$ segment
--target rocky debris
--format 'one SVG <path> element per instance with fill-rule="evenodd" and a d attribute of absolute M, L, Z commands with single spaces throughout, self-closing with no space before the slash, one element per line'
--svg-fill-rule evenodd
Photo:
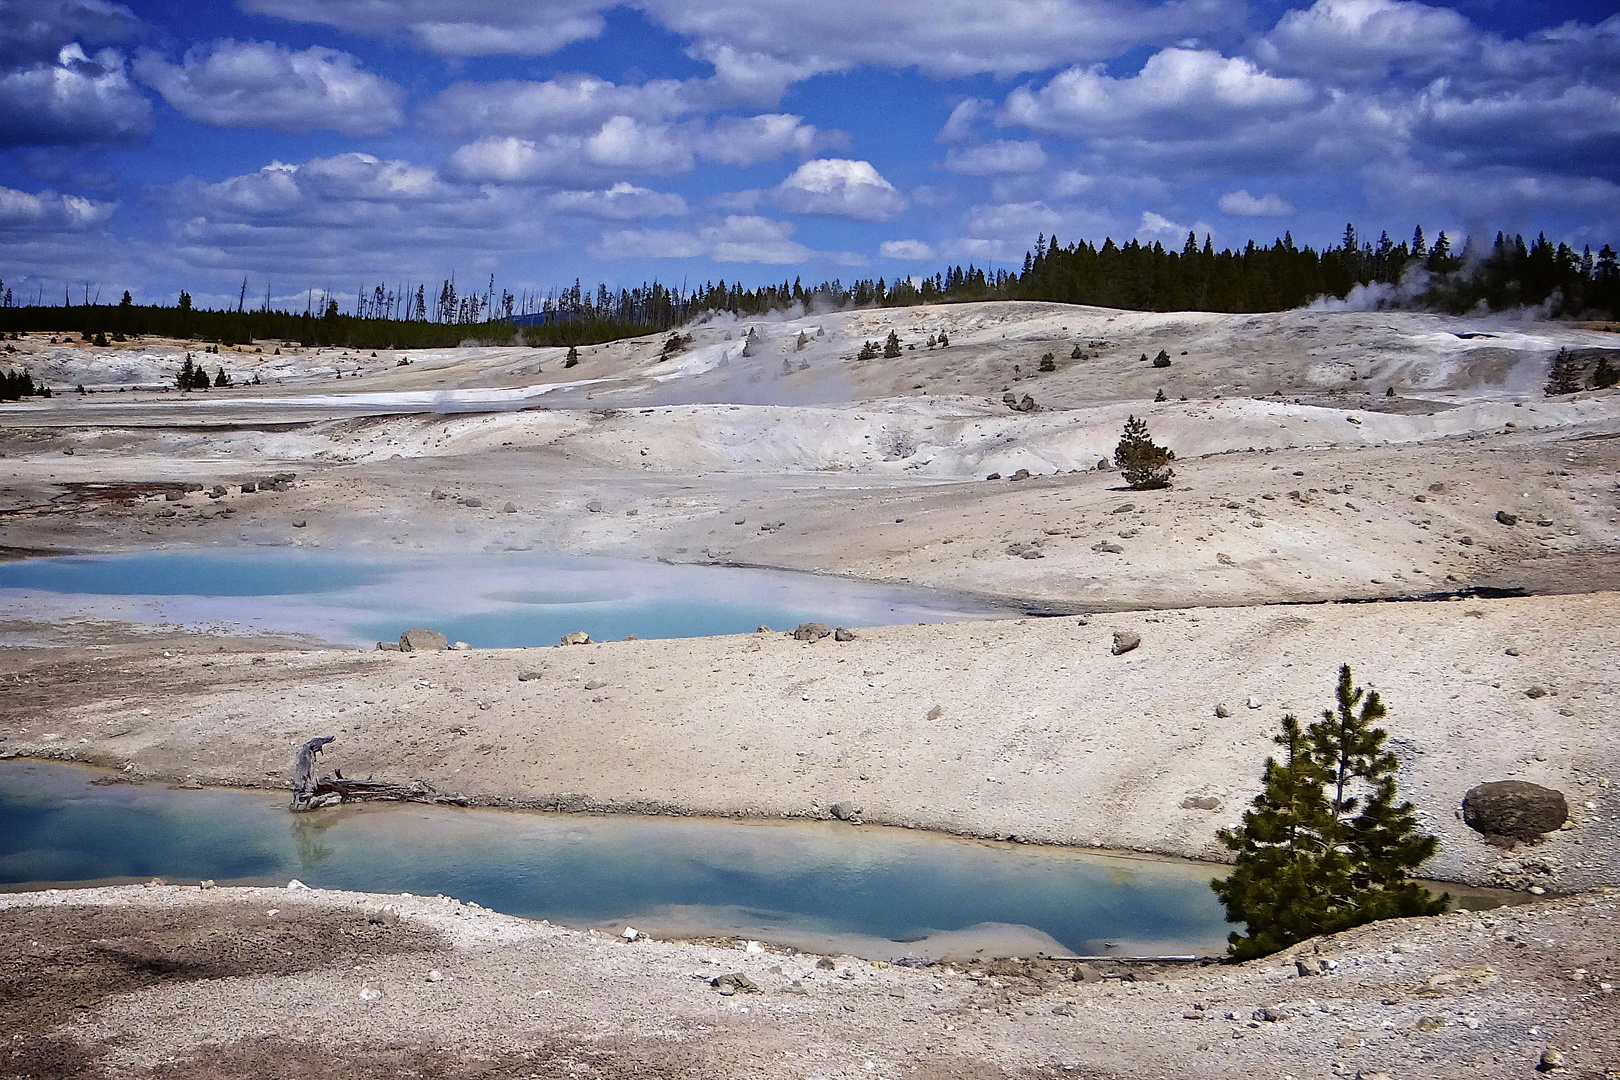
<path fill-rule="evenodd" d="M 587 501 L 586 510 L 591 513 L 601 513 L 603 510 L 603 505 L 600 500 L 594 500 Z"/>
<path fill-rule="evenodd" d="M 227 491 L 226 486 L 216 484 L 214 487 L 208 490 L 207 495 L 210 498 L 217 499 L 226 495 Z"/>
<path fill-rule="evenodd" d="M 1135 503 L 1127 502 L 1114 507 L 1110 512 L 1113 514 L 1121 514 L 1134 511 L 1136 508 Z"/>
<path fill-rule="evenodd" d="M 528 671 L 520 672 L 518 676 L 518 682 L 538 681 L 542 678 L 542 674 L 537 671 L 530 670 Z"/>
<path fill-rule="evenodd" d="M 1130 631 L 1115 631 L 1113 635 L 1112 654 L 1117 656 L 1134 650 L 1140 646 L 1141 642 L 1140 634 Z"/>
<path fill-rule="evenodd" d="M 635 927 L 625 927 L 620 936 L 627 942 L 636 942 L 642 935 Z"/>
<path fill-rule="evenodd" d="M 291 522 L 292 528 L 305 528 L 307 525 L 307 520 L 303 519 L 298 519 Z"/>
<path fill-rule="evenodd" d="M 256 493 L 258 486 L 256 482 L 249 481 L 242 483 L 240 489 L 243 494 L 247 494 Z"/>
<path fill-rule="evenodd" d="M 1261 708 L 1262 704 L 1259 699 L 1253 696 L 1249 696 L 1246 700 L 1246 707 L 1252 710 L 1256 710 Z"/>
<path fill-rule="evenodd" d="M 815 966 L 817 970 L 823 970 L 828 971 L 835 970 L 836 964 L 830 957 L 824 956 L 818 959 Z"/>
<path fill-rule="evenodd" d="M 1547 1048 L 1541 1054 L 1536 1067 L 1536 1071 L 1544 1073 L 1556 1071 L 1561 1071 L 1564 1067 L 1564 1058 L 1560 1051 L 1553 1048 Z"/>
<path fill-rule="evenodd" d="M 562 636 L 559 642 L 560 646 L 582 645 L 591 644 L 591 637 L 585 631 L 575 631 Z"/>
<path fill-rule="evenodd" d="M 477 497 L 466 497 L 461 500 L 463 506 L 470 508 L 481 508 L 483 505 L 482 499 Z"/>
<path fill-rule="evenodd" d="M 164 498 L 166 502 L 177 502 L 181 501 L 185 498 L 185 494 L 180 491 L 174 491 L 172 490 L 165 493 Z"/>
<path fill-rule="evenodd" d="M 1003 395 L 1002 402 L 1013 411 L 1022 412 L 1028 412 L 1035 411 L 1037 407 L 1033 398 L 1028 394 L 1023 395 L 1021 399 L 1015 394 L 1009 391 Z"/>
<path fill-rule="evenodd" d="M 845 627 L 840 626 L 834 628 L 833 637 L 836 642 L 847 642 L 855 640 L 857 636 L 855 632 Z"/>
<path fill-rule="evenodd" d="M 1105 472 L 1110 470 L 1114 467 L 1108 458 L 1100 458 L 1097 463 L 1096 467 L 1097 471 L 1101 471 Z"/>
<path fill-rule="evenodd" d="M 993 472 L 988 474 L 986 478 L 988 480 L 998 480 L 1002 478 L 1001 472 Z"/>
<path fill-rule="evenodd" d="M 392 651 L 396 652 L 401 651 L 399 642 L 381 641 L 376 642 L 376 651 Z"/>
<path fill-rule="evenodd" d="M 451 651 L 470 651 L 472 647 L 468 642 L 458 640 L 449 646 Z"/>
<path fill-rule="evenodd" d="M 834 804 L 830 807 L 830 812 L 837 820 L 848 821 L 858 816 L 859 810 L 852 802 L 842 801 Z"/>
<path fill-rule="evenodd" d="M 1092 546 L 1092 550 L 1099 553 L 1115 554 L 1119 554 L 1123 553 L 1125 549 L 1119 544 L 1109 541 L 1102 541 Z"/>
<path fill-rule="evenodd" d="M 1009 481 L 1020 481 L 1029 479 L 1031 475 L 1027 469 L 1020 468 L 1008 477 Z"/>
<path fill-rule="evenodd" d="M 509 501 L 504 504 L 503 509 L 503 513 L 513 514 L 517 513 L 518 509 L 514 502 Z"/>
<path fill-rule="evenodd" d="M 403 652 L 428 651 L 446 651 L 450 644 L 444 634 L 424 628 L 410 628 L 399 637 L 398 649 Z"/>
<path fill-rule="evenodd" d="M 1521 780 L 1504 780 L 1480 784 L 1468 790 L 1463 799 L 1463 819 L 1468 826 L 1483 835 L 1523 840 L 1532 840 L 1560 828 L 1569 817 L 1567 801 L 1561 792 Z"/>
<path fill-rule="evenodd" d="M 1228 718 L 1232 715 L 1229 709 L 1224 703 L 1220 703 L 1215 706 L 1214 713 L 1217 718 Z"/>
<path fill-rule="evenodd" d="M 1506 511 L 1498 510 L 1495 515 L 1495 520 L 1499 523 L 1505 526 L 1513 526 L 1517 525 L 1519 519 L 1516 515 Z"/>
<path fill-rule="evenodd" d="M 430 969 L 426 976 L 426 981 L 433 983 L 442 982 L 444 977 L 440 971 L 436 969 Z"/>
<path fill-rule="evenodd" d="M 1218 809 L 1221 804 L 1221 799 L 1211 796 L 1189 796 L 1183 800 L 1181 805 L 1183 809 L 1191 809 L 1211 811 Z"/>
<path fill-rule="evenodd" d="M 604 688 L 608 685 L 605 681 L 597 680 L 589 680 L 583 684 L 585 690 L 592 691 Z"/>
<path fill-rule="evenodd" d="M 1299 977 L 1326 977 L 1337 971 L 1339 966 L 1338 961 L 1319 957 L 1296 958 L 1295 962 L 1296 972 Z"/>
<path fill-rule="evenodd" d="M 1538 685 L 1533 685 L 1524 691 L 1525 696 L 1533 700 L 1547 696 L 1548 692 L 1545 688 Z"/>
<path fill-rule="evenodd" d="M 435 486 L 431 491 L 431 498 L 435 500 L 444 500 L 449 498 L 450 494 Z"/>
<path fill-rule="evenodd" d="M 792 633 L 792 637 L 796 640 L 813 642 L 832 635 L 832 630 L 824 624 L 817 622 L 807 622 L 799 625 Z"/>
<path fill-rule="evenodd" d="M 731 996 L 738 992 L 747 993 L 760 993 L 758 986 L 744 974 L 739 971 L 718 976 L 710 980 L 710 986 L 714 987 L 723 996 Z"/>

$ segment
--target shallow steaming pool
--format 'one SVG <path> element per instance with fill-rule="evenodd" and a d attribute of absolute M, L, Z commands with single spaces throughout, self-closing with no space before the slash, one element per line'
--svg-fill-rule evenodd
<path fill-rule="evenodd" d="M 427 626 L 479 648 L 554 645 L 563 634 L 583 629 L 595 640 L 700 636 L 749 632 L 764 624 L 783 630 L 805 621 L 862 626 L 992 617 L 1012 612 L 927 590 L 890 588 L 811 574 L 527 553 L 374 558 L 336 552 L 261 548 L 39 558 L 0 564 L 0 604 L 12 619 L 57 623 L 73 617 L 234 630 L 293 632 L 350 644 L 395 639 L 410 626 Z"/>
<path fill-rule="evenodd" d="M 234 790 L 179 791 L 156 785 L 107 784 L 108 774 L 83 767 L 24 761 L 0 761 L 0 884 L 164 878 L 174 882 L 212 878 L 223 884 L 284 884 L 294 877 L 314 887 L 453 896 L 516 915 L 619 929 L 625 925 L 662 935 L 737 935 L 876 958 L 970 954 L 981 947 L 1009 954 L 1210 953 L 1221 950 L 1228 927 L 1208 883 L 1211 869 L 1193 864 L 953 838 L 915 831 L 827 822 L 755 822 L 568 814 L 376 804 L 294 815 L 286 811 L 284 793 Z"/>

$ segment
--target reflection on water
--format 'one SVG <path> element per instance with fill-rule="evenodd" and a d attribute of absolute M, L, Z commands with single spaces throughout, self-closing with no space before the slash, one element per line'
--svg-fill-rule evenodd
<path fill-rule="evenodd" d="M 595 639 L 678 637 L 750 632 L 761 624 L 784 628 L 809 620 L 858 627 L 1005 615 L 1003 610 L 918 589 L 898 589 L 806 574 L 521 553 L 371 558 L 351 553 L 261 548 L 224 551 L 164 551 L 116 555 L 31 559 L 0 564 L 0 600 L 12 617 L 59 623 L 77 616 L 142 623 L 223 624 L 260 630 L 304 633 L 354 643 L 393 639 L 410 626 L 429 626 L 480 648 L 554 644 L 564 634 L 583 629 Z"/>
<path fill-rule="evenodd" d="M 313 886 L 385 892 L 444 893 L 514 914 L 581 925 L 629 922 L 643 929 L 738 934 L 792 943 L 860 937 L 886 943 L 911 942 L 990 923 L 1022 928 L 1000 937 L 1053 951 L 1218 951 L 1227 930 L 1203 866 L 957 839 L 913 831 L 813 822 L 738 822 L 379 805 L 348 807 L 309 816 L 286 813 L 284 794 L 245 791 L 174 791 L 159 786 L 91 785 L 101 774 L 78 766 L 0 761 L 0 882 L 62 882 L 117 878 L 249 880 L 279 884 L 294 876 Z"/>

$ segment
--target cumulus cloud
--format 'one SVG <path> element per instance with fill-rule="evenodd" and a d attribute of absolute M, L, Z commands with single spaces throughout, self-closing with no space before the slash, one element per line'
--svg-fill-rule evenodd
<path fill-rule="evenodd" d="M 978 121 L 993 114 L 995 103 L 989 99 L 977 98 L 970 98 L 961 102 L 954 107 L 947 121 L 936 137 L 937 141 L 948 144 L 974 141 L 975 137 L 974 127 Z"/>
<path fill-rule="evenodd" d="M 1296 211 L 1293 206 L 1273 192 L 1259 197 L 1253 196 L 1245 188 L 1221 196 L 1216 203 L 1222 212 L 1238 216 L 1255 217 L 1280 217 L 1292 215 Z"/>
<path fill-rule="evenodd" d="M 135 76 L 158 92 L 170 106 L 191 119 L 217 127 L 259 127 L 299 133 L 327 128 L 355 136 L 381 134 L 403 123 L 403 91 L 395 84 L 363 70 L 354 56 L 318 46 L 296 52 L 268 42 L 242 42 L 226 39 L 188 50 L 178 65 L 148 50 L 139 54 L 134 65 Z"/>
<path fill-rule="evenodd" d="M 792 212 L 850 218 L 859 221 L 888 221 L 898 216 L 906 206 L 904 198 L 868 161 L 832 158 L 804 162 L 776 188 L 774 194 L 779 204 Z"/>
<path fill-rule="evenodd" d="M 703 256 L 719 262 L 782 264 L 802 263 L 815 256 L 816 252 L 790 239 L 795 229 L 792 223 L 751 215 L 732 215 L 717 223 L 705 226 L 694 232 L 670 230 L 623 230 L 605 234 L 590 250 L 597 258 L 610 259 L 634 257 L 651 258 L 689 258 Z"/>
<path fill-rule="evenodd" d="M 560 191 L 547 198 L 547 207 L 562 213 L 614 220 L 623 220 L 684 215 L 687 211 L 686 201 L 678 194 L 659 192 L 635 186 L 627 182 L 620 182 L 605 190 L 599 191 Z"/>
<path fill-rule="evenodd" d="M 1202 129 L 1243 119 L 1293 114 L 1318 99 L 1319 92 L 1304 80 L 1272 76 L 1244 57 L 1225 57 L 1215 51 L 1173 48 L 1152 55 L 1137 75 L 1115 79 L 1100 67 L 1067 69 L 1038 90 L 1022 87 L 1008 95 L 1002 121 L 1045 131 L 1075 135 L 1135 134 L 1147 129 L 1161 135 L 1188 129 Z"/>
<path fill-rule="evenodd" d="M 359 153 L 345 153 L 295 164 L 274 162 L 257 171 L 216 182 L 188 179 L 160 192 L 170 232 L 167 246 L 181 262 L 198 267 L 288 273 L 330 272 L 333 267 L 359 273 L 368 263 L 383 262 L 390 272 L 432 275 L 448 265 L 481 265 L 499 251 L 535 247 L 548 242 L 539 208 L 526 191 L 455 184 L 426 166 Z"/>
<path fill-rule="evenodd" d="M 612 0 L 549 0 L 544 4 L 510 3 L 502 0 L 276 0 L 239 0 L 238 6 L 246 11 L 296 21 L 327 25 L 358 35 L 402 35 L 428 51 L 453 58 L 501 54 L 546 55 L 574 41 L 599 36 L 604 26 L 601 11 L 614 5 Z"/>
<path fill-rule="evenodd" d="M 791 154 L 806 155 L 821 147 L 846 143 L 848 139 L 841 133 L 819 131 L 816 126 L 804 123 L 801 117 L 789 114 L 764 114 L 748 117 L 724 117 L 716 120 L 708 131 L 699 138 L 700 151 L 705 158 L 721 163 L 745 166 Z"/>
<path fill-rule="evenodd" d="M 1408 74 L 1427 75 L 1456 62 L 1467 52 L 1479 33 L 1465 17 L 1452 9 L 1432 7 L 1412 0 L 1318 0 L 1308 9 L 1287 11 L 1256 47 L 1257 57 L 1273 70 L 1309 75 L 1331 72 L 1334 81 L 1384 79 L 1396 68 Z"/>
<path fill-rule="evenodd" d="M 451 174 L 461 180 L 516 184 L 576 180 L 610 172 L 669 174 L 693 168 L 692 149 L 667 125 L 646 125 L 627 117 L 613 117 L 591 135 L 552 135 L 536 140 L 513 137 L 488 137 L 456 149 L 446 165 Z"/>
<path fill-rule="evenodd" d="M 919 261 L 930 260 L 935 257 L 934 247 L 925 242 L 913 239 L 883 241 L 880 246 L 880 253 L 883 258 L 907 261 Z"/>
<path fill-rule="evenodd" d="M 0 73 L 0 146 L 55 146 L 131 141 L 145 135 L 152 127 L 151 105 L 128 78 L 122 54 L 108 47 L 88 56 L 77 42 L 61 46 L 53 62 L 42 62 Z"/>
<path fill-rule="evenodd" d="M 1146 243 L 1158 242 L 1169 248 L 1181 248 L 1190 233 L 1195 233 L 1200 235 L 1211 234 L 1215 231 L 1205 222 L 1197 221 L 1191 225 L 1180 224 L 1164 216 L 1152 211 L 1143 211 L 1135 234 L 1137 239 Z"/>
<path fill-rule="evenodd" d="M 952 172 L 980 176 L 1029 173 L 1040 170 L 1046 165 L 1047 157 L 1040 144 L 1034 141 L 999 140 L 991 143 L 969 147 L 954 147 L 947 151 L 945 167 Z"/>
<path fill-rule="evenodd" d="M 597 128 L 612 116 L 623 116 L 646 122 L 667 122 L 694 111 L 700 103 L 692 100 L 687 84 L 674 80 L 654 80 L 638 86 L 621 85 L 591 75 L 573 74 L 542 81 L 461 82 L 448 87 L 423 108 L 423 119 L 432 129 L 450 135 L 483 134 L 533 136 L 562 131 L 583 131 Z"/>
<path fill-rule="evenodd" d="M 109 202 L 99 202 L 77 196 L 60 194 L 48 189 L 37 194 L 0 186 L 0 233 L 9 234 L 31 232 L 84 231 L 102 224 L 113 214 L 117 204 Z"/>
<path fill-rule="evenodd" d="M 73 42 L 96 45 L 118 42 L 136 36 L 141 30 L 141 22 L 127 6 L 105 0 L 7 0 L 0 8 L 0 54 L 8 64 L 23 67 L 42 61 L 53 61 L 64 45 Z"/>

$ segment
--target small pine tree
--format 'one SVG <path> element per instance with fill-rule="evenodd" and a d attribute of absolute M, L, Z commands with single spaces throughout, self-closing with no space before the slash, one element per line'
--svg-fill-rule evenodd
<path fill-rule="evenodd" d="M 565 358 L 564 368 L 570 368 L 578 365 L 580 361 L 578 349 L 574 346 L 570 346 Z"/>
<path fill-rule="evenodd" d="M 188 390 L 193 386 L 194 365 L 191 357 L 188 353 L 175 381 L 177 389 Z"/>
<path fill-rule="evenodd" d="M 1386 389 L 1386 398 L 1396 398 L 1396 393 L 1395 388 L 1391 385 Z"/>
<path fill-rule="evenodd" d="M 1610 364 L 1607 355 L 1600 355 L 1599 359 L 1592 377 L 1592 388 L 1597 389 L 1608 389 L 1620 383 L 1620 371 Z"/>
<path fill-rule="evenodd" d="M 1571 355 L 1567 348 L 1561 348 L 1552 360 L 1549 372 L 1549 380 L 1544 389 L 1545 395 L 1549 397 L 1577 392 L 1582 389 L 1582 377 L 1584 365 Z"/>
<path fill-rule="evenodd" d="M 1434 898 L 1407 876 L 1435 852 L 1437 840 L 1418 831 L 1414 806 L 1396 802 L 1398 758 L 1385 748 L 1386 732 L 1372 725 L 1387 714 L 1379 695 L 1354 686 L 1349 665 L 1340 668 L 1335 705 L 1305 731 L 1293 715 L 1283 717 L 1283 730 L 1273 741 L 1286 750 L 1286 762 L 1267 759 L 1263 788 L 1237 830 L 1221 830 L 1220 839 L 1236 856 L 1232 873 L 1211 883 L 1231 922 L 1245 922 L 1247 933 L 1229 935 L 1229 951 L 1240 960 L 1266 955 L 1318 934 L 1336 932 L 1379 919 L 1443 913 L 1450 905 L 1450 896 Z"/>
<path fill-rule="evenodd" d="M 213 382 L 214 387 L 219 388 L 229 387 L 232 383 L 229 377 L 220 366 Z"/>
<path fill-rule="evenodd" d="M 1157 392 L 1154 401 L 1157 402 L 1164 402 L 1169 400 L 1161 387 Z"/>
<path fill-rule="evenodd" d="M 1055 357 L 1053 353 L 1048 352 L 1041 357 L 1038 366 L 1039 372 L 1055 372 L 1056 368 Z"/>
<path fill-rule="evenodd" d="M 886 358 L 895 358 L 900 357 L 902 353 L 901 346 L 897 333 L 891 330 L 887 337 L 883 349 L 883 356 Z"/>
<path fill-rule="evenodd" d="M 863 345 L 858 354 L 857 359 L 861 361 L 871 360 L 877 358 L 879 354 L 879 349 L 876 343 L 872 341 L 866 341 Z"/>
<path fill-rule="evenodd" d="M 1145 421 L 1132 415 L 1128 419 L 1122 437 L 1114 453 L 1114 463 L 1122 472 L 1129 486 L 1137 491 L 1169 487 L 1175 473 L 1168 464 L 1176 458 L 1172 450 L 1154 444 Z"/>
<path fill-rule="evenodd" d="M 950 343 L 947 334 L 942 331 L 939 336 L 939 341 L 938 343 L 940 347 L 948 347 Z"/>

